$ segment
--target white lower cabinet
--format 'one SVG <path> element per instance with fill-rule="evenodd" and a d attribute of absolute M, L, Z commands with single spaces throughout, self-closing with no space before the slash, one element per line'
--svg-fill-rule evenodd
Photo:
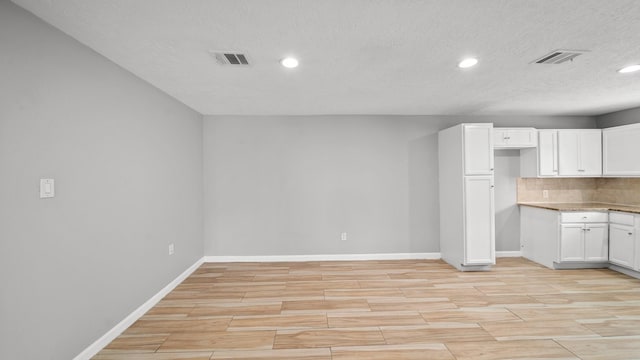
<path fill-rule="evenodd" d="M 560 251 L 560 262 L 575 261 L 584 261 L 584 252 L 585 248 L 584 243 L 584 224 L 561 224 Z"/>
<path fill-rule="evenodd" d="M 560 262 L 604 262 L 608 261 L 608 225 L 603 223 L 599 224 L 577 223 L 563 224 L 560 225 L 561 229 L 560 244 Z"/>
<path fill-rule="evenodd" d="M 615 224 L 610 224 L 609 236 L 610 238 L 609 261 L 614 264 L 632 269 L 634 268 L 635 242 L 634 226 Z"/>
<path fill-rule="evenodd" d="M 636 237 L 636 226 L 640 226 L 640 221 L 637 221 L 638 216 L 630 213 L 618 212 L 610 212 L 610 226 L 609 235 L 610 239 L 609 250 L 609 261 L 613 264 L 631 269 L 638 270 L 638 262 L 637 264 L 639 241 Z"/>
<path fill-rule="evenodd" d="M 528 206 L 522 206 L 520 210 L 521 222 L 521 249 L 524 257 L 553 269 L 566 268 L 606 267 L 610 264 L 635 271 L 631 275 L 640 278 L 640 214 L 617 211 L 560 211 Z"/>
<path fill-rule="evenodd" d="M 565 212 L 526 206 L 522 206 L 520 210 L 521 218 L 521 244 L 523 256 L 551 268 L 576 268 L 601 267 L 606 266 L 609 258 L 608 253 L 608 213 L 591 211 L 587 212 L 574 211 Z"/>
<path fill-rule="evenodd" d="M 608 237 L 608 224 L 586 224 L 584 230 L 585 262 L 607 262 L 609 257 L 608 254 L 609 250 Z"/>

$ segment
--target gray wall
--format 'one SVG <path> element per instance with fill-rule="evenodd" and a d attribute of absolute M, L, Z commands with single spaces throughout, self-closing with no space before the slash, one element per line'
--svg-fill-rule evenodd
<path fill-rule="evenodd" d="M 520 217 L 519 208 L 517 204 L 517 179 L 520 175 L 520 150 L 496 150 L 494 160 L 495 208 L 495 237 L 496 249 L 499 251 L 520 251 Z"/>
<path fill-rule="evenodd" d="M 497 126 L 535 126 L 541 128 L 594 128 L 595 120 L 589 117 L 547 117 L 383 116 L 294 116 L 284 117 L 264 116 L 207 116 L 204 125 L 205 239 L 205 255 L 290 255 L 309 254 L 438 252 L 439 221 L 437 147 L 437 131 L 462 122 L 492 122 Z M 507 158 L 498 162 L 505 165 L 504 182 L 514 182 L 505 191 L 514 192 L 500 197 L 502 208 L 509 208 L 502 223 L 508 230 L 499 234 L 507 239 L 511 231 L 515 237 L 519 236 L 514 219 L 515 195 L 514 158 Z M 517 240 L 499 240 L 497 250 L 518 250 Z M 342 231 L 349 233 L 347 242 L 339 240 Z"/>
<path fill-rule="evenodd" d="M 624 125 L 632 124 L 636 123 L 640 123 L 640 107 L 636 107 L 638 108 L 634 108 L 611 113 L 602 115 L 597 117 L 596 120 L 598 128 L 605 128 Z"/>
<path fill-rule="evenodd" d="M 198 114 L 9 2 L 2 0 L 0 5 L 0 246 L 0 359 L 71 359 L 147 300 L 202 256 L 202 117 Z M 57 195 L 52 199 L 39 199 L 38 186 L 40 177 L 55 177 Z M 168 256 L 169 242 L 175 242 L 176 255 Z"/>

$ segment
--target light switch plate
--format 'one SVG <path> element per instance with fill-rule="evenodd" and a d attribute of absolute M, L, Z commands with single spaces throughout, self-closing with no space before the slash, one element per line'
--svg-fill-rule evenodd
<path fill-rule="evenodd" d="M 40 179 L 40 198 L 51 198 L 55 196 L 55 192 L 54 179 Z"/>

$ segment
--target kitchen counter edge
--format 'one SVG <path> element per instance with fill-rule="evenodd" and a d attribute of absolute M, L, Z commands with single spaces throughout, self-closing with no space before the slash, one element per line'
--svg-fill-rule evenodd
<path fill-rule="evenodd" d="M 616 211 L 640 214 L 640 206 L 634 206 L 617 204 L 601 203 L 547 203 L 525 202 L 518 202 L 518 205 L 523 206 L 527 206 L 540 208 L 559 211 Z"/>

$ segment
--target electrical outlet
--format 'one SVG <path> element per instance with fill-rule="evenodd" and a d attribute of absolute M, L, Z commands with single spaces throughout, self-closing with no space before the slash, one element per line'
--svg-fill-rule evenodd
<path fill-rule="evenodd" d="M 542 193 L 542 195 L 544 199 L 548 199 L 549 198 L 549 194 L 548 190 L 543 190 Z"/>
<path fill-rule="evenodd" d="M 168 249 L 169 255 L 173 255 L 174 253 L 174 244 L 172 243 L 170 243 L 168 247 Z"/>
<path fill-rule="evenodd" d="M 341 241 L 346 241 L 347 239 L 347 232 L 342 232 L 341 235 Z"/>

